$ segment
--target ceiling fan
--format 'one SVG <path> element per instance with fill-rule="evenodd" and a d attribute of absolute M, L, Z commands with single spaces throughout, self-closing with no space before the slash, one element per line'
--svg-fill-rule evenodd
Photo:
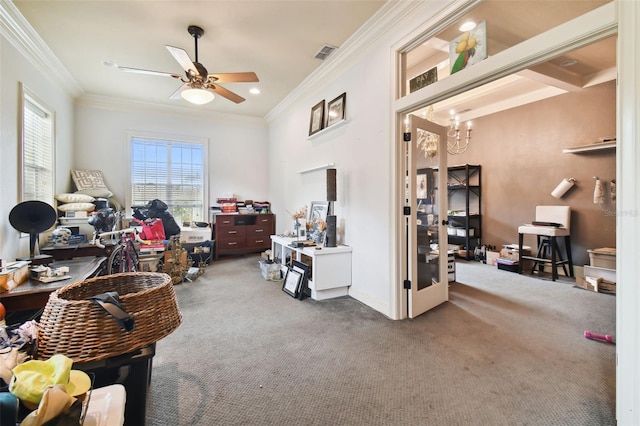
<path fill-rule="evenodd" d="M 185 75 L 165 72 L 118 66 L 118 64 L 105 60 L 104 65 L 126 72 L 138 73 L 173 77 L 185 83 L 169 97 L 172 99 L 178 99 L 183 98 L 188 101 L 197 104 L 206 104 L 214 99 L 215 93 L 238 104 L 246 100 L 242 97 L 217 83 L 254 82 L 260 81 L 254 72 L 223 73 L 209 74 L 207 70 L 198 60 L 198 40 L 204 33 L 203 29 L 192 24 L 188 29 L 189 34 L 195 39 L 195 61 L 191 61 L 186 51 L 181 48 L 165 45 L 169 52 L 182 67 L 185 71 Z"/>

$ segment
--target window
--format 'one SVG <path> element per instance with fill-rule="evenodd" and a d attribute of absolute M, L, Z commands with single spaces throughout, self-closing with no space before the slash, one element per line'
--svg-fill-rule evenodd
<path fill-rule="evenodd" d="M 171 140 L 148 137 L 131 136 L 130 140 L 131 206 L 143 206 L 148 202 L 154 199 L 159 199 L 167 204 L 177 223 L 208 220 L 205 210 L 206 202 L 206 178 L 207 174 L 205 162 L 206 154 L 206 145 L 204 141 L 200 142 Z"/>
<path fill-rule="evenodd" d="M 20 185 L 21 201 L 37 200 L 52 204 L 54 199 L 54 125 L 55 119 L 53 112 L 22 86 L 22 96 L 21 161 L 21 174 Z"/>

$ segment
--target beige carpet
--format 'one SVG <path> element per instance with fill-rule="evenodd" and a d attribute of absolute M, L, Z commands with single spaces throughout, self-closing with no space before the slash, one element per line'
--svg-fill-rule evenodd
<path fill-rule="evenodd" d="M 451 284 L 450 301 L 413 320 L 393 321 L 348 297 L 319 302 L 293 299 L 283 292 L 279 283 L 265 281 L 260 274 L 257 255 L 216 261 L 196 281 L 175 286 L 184 321 L 180 328 L 157 344 L 147 408 L 147 425 L 554 425 L 615 425 L 615 346 L 583 338 L 584 330 L 613 334 L 615 327 L 615 296 L 594 293 L 575 288 L 571 283 L 547 281 L 502 271 L 484 264 L 458 262 L 457 283 Z"/>

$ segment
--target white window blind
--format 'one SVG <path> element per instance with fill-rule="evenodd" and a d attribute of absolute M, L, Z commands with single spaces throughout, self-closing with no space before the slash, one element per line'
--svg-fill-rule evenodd
<path fill-rule="evenodd" d="M 54 125 L 53 114 L 45 107 L 24 91 L 23 95 L 22 150 L 22 201 L 38 200 L 49 203 L 53 203 L 54 191 L 54 148 L 53 129 Z"/>
<path fill-rule="evenodd" d="M 171 213 L 178 224 L 193 221 L 205 221 L 205 150 L 204 144 L 199 143 L 132 137 L 130 147 L 131 181 L 131 206 L 143 206 L 148 202 L 154 199 L 159 199 L 167 204 Z"/>

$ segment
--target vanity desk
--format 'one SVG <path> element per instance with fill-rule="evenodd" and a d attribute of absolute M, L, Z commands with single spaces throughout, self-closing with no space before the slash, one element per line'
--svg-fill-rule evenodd
<path fill-rule="evenodd" d="M 291 245 L 296 239 L 271 234 L 271 259 L 280 263 L 284 274 L 286 270 L 287 259 L 292 259 L 303 263 L 310 264 L 310 276 L 308 282 L 308 286 L 311 291 L 311 297 L 315 300 L 321 300 L 348 295 L 348 289 L 351 284 L 351 272 L 352 250 L 350 246 L 325 247 L 320 245 L 314 246 L 292 247 Z"/>

